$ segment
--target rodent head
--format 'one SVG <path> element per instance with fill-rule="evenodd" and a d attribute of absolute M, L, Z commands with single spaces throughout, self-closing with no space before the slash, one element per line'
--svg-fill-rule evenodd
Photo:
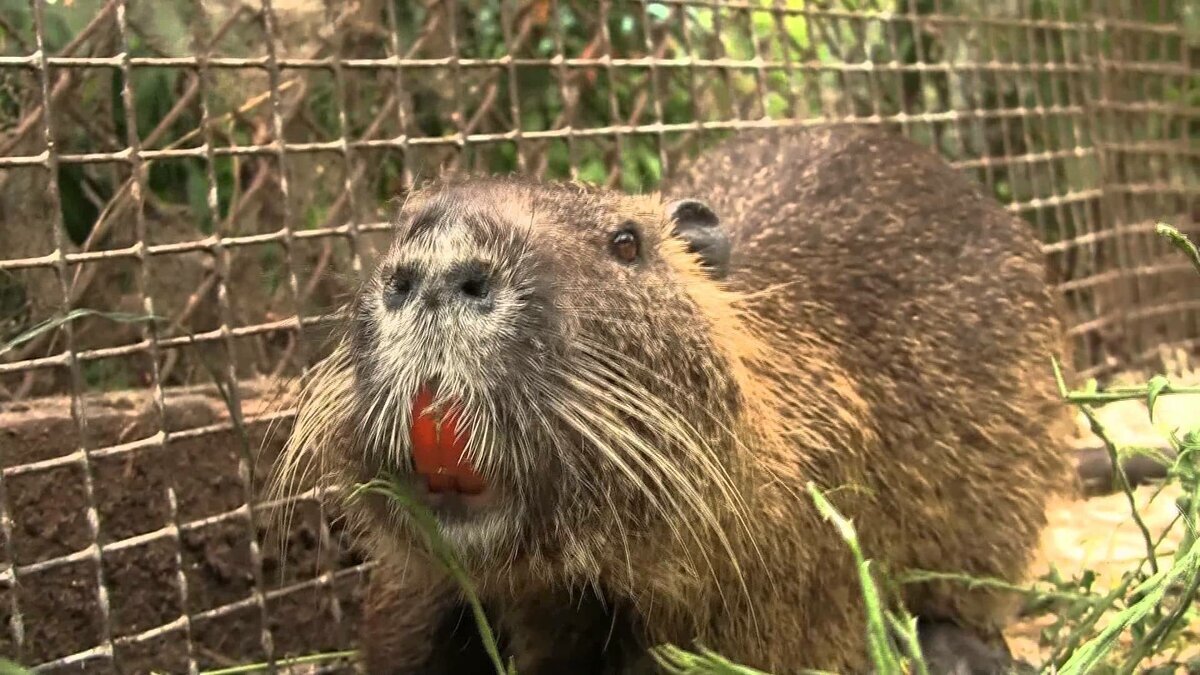
<path fill-rule="evenodd" d="M 716 215 L 702 201 L 633 197 L 572 184 L 538 184 L 506 179 L 477 179 L 436 184 L 411 195 L 398 214 L 393 243 L 352 304 L 347 337 L 302 405 L 291 445 L 325 444 L 349 480 L 367 480 L 380 470 L 396 472 L 433 511 L 446 535 L 475 561 L 508 560 L 528 554 L 593 566 L 603 547 L 623 545 L 617 538 L 681 536 L 723 519 L 718 504 L 737 500 L 730 477 L 741 398 L 732 296 L 717 282 L 727 271 L 731 244 Z M 405 521 L 389 511 L 377 524 Z"/>

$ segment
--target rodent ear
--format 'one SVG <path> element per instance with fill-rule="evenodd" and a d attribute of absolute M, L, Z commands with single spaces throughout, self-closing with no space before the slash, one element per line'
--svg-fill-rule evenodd
<path fill-rule="evenodd" d="M 696 199 L 680 199 L 667 204 L 667 216 L 675 223 L 673 234 L 687 242 L 689 251 L 698 256 L 712 279 L 722 279 L 727 275 L 731 256 L 732 243 L 718 216 L 708 204 Z"/>

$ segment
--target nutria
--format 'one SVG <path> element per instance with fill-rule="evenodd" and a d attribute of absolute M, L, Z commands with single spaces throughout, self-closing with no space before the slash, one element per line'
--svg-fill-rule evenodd
<path fill-rule="evenodd" d="M 742 136 L 703 154 L 662 195 L 634 196 L 578 185 L 495 177 L 439 179 L 411 193 L 398 213 L 392 245 L 348 307 L 345 335 L 307 381 L 278 485 L 297 485 L 301 473 L 343 486 L 393 471 L 435 515 L 444 536 L 455 546 L 518 673 L 653 672 L 649 648 L 660 643 L 707 647 L 740 664 L 781 673 L 813 668 L 860 672 L 867 666 L 862 594 L 853 557 L 833 526 L 819 515 L 805 487 L 811 480 L 856 524 L 866 554 L 893 572 L 919 568 L 1020 582 L 1039 540 L 1047 494 L 1072 481 L 1063 435 L 1071 422 L 1052 378 L 1051 357 L 1065 352 L 1057 306 L 1031 229 L 931 151 L 886 132 L 833 127 Z M 384 498 L 370 497 L 344 506 L 376 562 L 361 640 L 369 672 L 488 672 L 489 666 L 457 587 L 425 556 L 408 515 Z M 904 586 L 902 599 L 923 625 L 922 640 L 947 663 L 978 647 L 989 659 L 1004 650 L 1000 631 L 1015 602 L 1011 595 L 944 582 Z"/>

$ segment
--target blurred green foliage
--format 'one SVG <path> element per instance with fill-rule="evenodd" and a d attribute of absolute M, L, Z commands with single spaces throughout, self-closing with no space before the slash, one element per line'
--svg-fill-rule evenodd
<path fill-rule="evenodd" d="M 237 153 L 147 162 L 147 232 L 176 228 L 166 240 L 268 232 L 283 225 L 310 230 L 385 219 L 389 202 L 410 185 L 450 165 L 486 173 L 532 172 L 550 179 L 572 178 L 638 192 L 656 189 L 679 162 L 747 124 L 844 118 L 880 122 L 963 163 L 1003 203 L 1015 205 L 1049 244 L 1138 219 L 1174 219 L 1195 206 L 1186 189 L 1155 187 L 1154 193 L 1114 192 L 1114 186 L 1194 186 L 1199 182 L 1200 76 L 1178 68 L 1200 58 L 1200 20 L 1191 0 L 1152 2 L 1080 0 L 750 0 L 731 7 L 645 0 L 365 0 L 355 3 L 336 1 L 276 12 L 274 46 L 280 58 L 419 59 L 417 67 L 280 68 L 278 98 L 271 97 L 267 68 L 207 68 L 200 96 L 195 69 L 138 65 L 126 84 L 122 69 L 110 66 L 73 69 L 69 92 L 56 102 L 53 123 L 60 153 L 119 153 L 135 139 L 148 149 L 248 146 L 271 143 L 280 131 L 287 144 L 367 141 L 376 145 L 346 152 L 288 153 L 282 164 L 270 154 Z M 127 10 L 129 55 L 137 57 L 179 57 L 203 52 L 222 57 L 267 56 L 268 31 L 257 3 L 223 0 L 201 3 L 133 0 Z M 127 161 L 60 164 L 57 186 L 69 239 L 82 246 L 101 218 L 131 222 L 130 212 L 116 209 L 132 173 Z M 113 56 L 122 51 L 113 19 L 77 40 L 105 4 L 105 0 L 58 0 L 44 4 L 44 46 L 54 55 L 78 41 L 74 56 Z M 41 104 L 38 70 L 0 67 L 0 146 Z M 1063 247 L 1050 261 L 1059 282 L 1097 274 L 1113 267 L 1124 243 L 1112 238 Z M 0 55 L 30 54 L 37 47 L 29 0 L 0 0 Z M 267 293 L 287 294 L 290 259 L 276 251 L 242 257 Z M 1084 321 L 1100 316 L 1093 286 L 1083 285 L 1067 294 Z M 1146 29 L 1137 23 L 1185 26 L 1181 35 Z M 454 58 L 500 60 L 492 66 L 456 65 Z M 27 154 L 39 152 L 37 125 L 27 136 Z M 346 272 L 348 256 L 328 262 L 329 271 Z M 1095 30 L 1102 18 L 1121 18 L 1125 25 Z M 490 140 L 454 145 L 466 135 Z M 653 68 L 637 59 L 664 58 Z M 605 55 L 636 63 L 608 64 Z"/>
<path fill-rule="evenodd" d="M 1079 63 L 1099 50 L 1116 49 L 1109 34 L 1099 33 L 1100 44 L 1087 44 L 1090 33 L 1047 27 L 1027 28 L 989 20 L 1011 18 L 1076 22 L 1089 18 L 1089 0 L 1028 0 L 1017 14 L 1003 2 L 989 8 L 969 0 L 840 1 L 756 0 L 752 11 L 617 0 L 603 13 L 591 2 L 461 0 L 454 4 L 455 45 L 461 58 L 498 59 L 508 54 L 519 27 L 529 30 L 517 58 L 648 56 L 648 45 L 665 46 L 663 56 L 786 62 L 792 68 L 706 68 L 691 74 L 684 68 L 566 68 L 570 77 L 586 76 L 588 83 L 570 88 L 575 101 L 564 102 L 563 71 L 554 66 L 522 67 L 496 79 L 495 108 L 506 110 L 515 87 L 520 120 L 489 115 L 472 133 L 503 133 L 517 126 L 524 131 L 648 124 L 685 125 L 697 120 L 792 119 L 834 114 L 889 117 L 956 110 L 1018 110 L 1077 104 L 1096 84 L 1082 75 L 1071 77 L 1037 64 Z M 1077 116 L 1054 114 L 1043 116 L 976 116 L 957 122 L 912 124 L 905 132 L 959 160 L 1089 148 L 1094 142 Z M 678 139 L 643 133 L 545 144 L 545 176 L 604 182 L 616 167 L 619 187 L 637 191 L 654 188 L 663 178 L 663 144 Z M 218 212 L 208 206 L 209 177 L 203 162 L 152 162 L 147 181 L 156 198 L 188 209 L 201 232 L 211 232 L 215 221 L 227 215 L 239 176 L 229 160 L 215 166 Z M 119 147 L 107 149 L 94 128 L 64 120 L 56 124 L 61 146 L 92 152 L 115 151 L 129 142 L 120 69 L 98 69 L 78 87 L 77 109 L 97 115 L 93 125 L 109 131 Z M 1095 161 L 992 164 L 978 174 L 1007 203 L 1090 189 L 1100 181 Z M 410 128 L 392 132 L 435 137 L 453 135 L 473 110 L 454 111 L 482 71 L 464 68 L 458 83 L 412 70 L 405 81 L 413 113 Z M 188 3 L 131 3 L 129 49 L 132 56 L 174 56 L 194 51 L 195 9 Z M 444 3 L 388 0 L 393 5 L 366 3 L 380 12 L 366 21 L 395 29 L 402 50 L 424 39 L 427 57 L 448 56 L 451 42 Z M 73 240 L 81 242 L 100 213 L 97 204 L 112 198 L 122 177 L 65 165 L 59 175 L 66 224 Z M 131 86 L 138 137 L 143 139 L 162 124 L 187 85 L 189 72 L 180 68 L 136 68 Z M 311 140 L 333 140 L 342 134 L 334 78 L 310 76 L 302 108 Z M 49 52 L 58 54 L 104 5 L 103 0 L 48 3 L 45 8 L 45 42 Z M 0 0 L 6 28 L 0 28 L 0 52 L 13 55 L 32 43 L 32 17 L 28 0 Z M 506 142 L 466 147 L 471 168 L 493 172 L 517 171 L 520 166 L 516 145 Z M 1139 139 L 1179 138 L 1199 133 L 1194 115 L 1187 130 L 1178 117 L 1146 115 L 1129 133 Z M 1200 88 L 1194 78 L 1165 78 L 1148 96 L 1170 105 L 1200 106 Z M 369 169 L 373 200 L 392 198 L 406 158 L 396 152 Z M 1186 0 L 1131 6 L 1147 22 L 1200 22 Z M 1037 212 L 1038 224 L 1049 241 L 1073 236 L 1082 214 L 1046 210 Z M 1032 66 L 1026 71 L 886 69 L 890 66 L 945 62 L 966 64 L 993 61 Z M 395 87 L 391 70 L 353 71 L 355 90 L 376 98 Z M 384 31 L 343 40 L 344 56 L 390 53 L 390 37 Z M 188 106 L 158 136 L 182 139 L 200 127 L 199 106 Z M 1180 61 L 1181 39 L 1147 42 L 1138 59 Z M 888 21 L 851 19 L 846 14 L 786 13 L 822 9 L 897 13 Z M 20 104 L 0 85 L 0 119 L 13 119 Z M 815 65 L 868 62 L 881 66 L 879 71 L 821 69 Z M 344 136 L 353 139 L 366 131 L 366 118 L 350 114 Z M 936 15 L 967 18 L 967 22 L 918 23 L 903 19 Z M 726 134 L 717 131 L 691 137 L 690 152 Z M 224 89 L 211 95 L 248 99 L 264 92 Z M 228 125 L 232 143 L 249 143 L 244 125 Z M 324 209 L 307 209 L 304 226 L 323 219 Z"/>

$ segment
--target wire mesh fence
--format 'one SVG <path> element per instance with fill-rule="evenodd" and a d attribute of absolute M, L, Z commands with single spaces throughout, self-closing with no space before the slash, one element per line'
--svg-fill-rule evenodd
<path fill-rule="evenodd" d="M 1200 55 L 1200 13 L 1185 0 L 827 1 L 407 0 L 190 0 L 0 0 L 0 400 L 0 618 L 0 652 L 51 670 L 190 671 L 351 645 L 366 565 L 317 501 L 306 502 L 283 547 L 265 534 L 273 505 L 260 500 L 258 477 L 285 435 L 291 412 L 278 386 L 318 359 L 329 318 L 387 239 L 388 201 L 425 176 L 452 169 L 580 179 L 633 191 L 652 190 L 681 160 L 729 134 L 773 126 L 839 123 L 884 125 L 939 150 L 1035 227 L 1070 314 L 1077 371 L 1094 376 L 1155 359 L 1161 346 L 1193 349 L 1200 344 L 1200 296 L 1186 266 L 1153 235 L 1156 219 L 1193 233 L 1200 214 L 1200 79 L 1190 66 Z"/>

